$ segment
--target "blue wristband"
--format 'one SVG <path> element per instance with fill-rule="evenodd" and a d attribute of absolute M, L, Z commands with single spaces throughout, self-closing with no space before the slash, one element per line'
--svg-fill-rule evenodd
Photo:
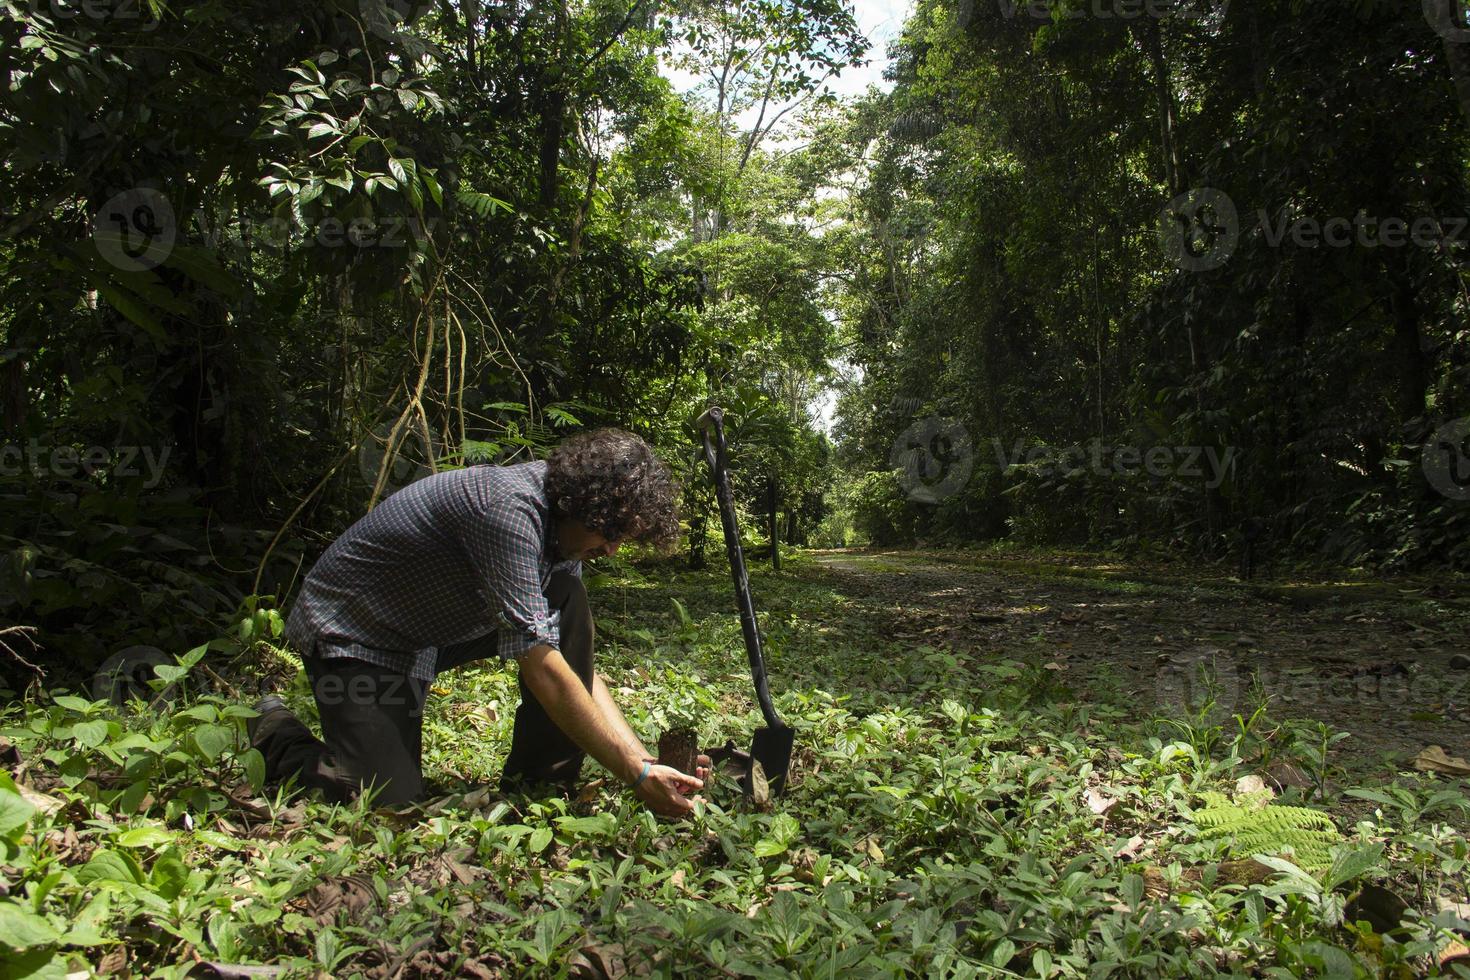
<path fill-rule="evenodd" d="M 643 764 L 643 770 L 638 778 L 631 786 L 635 788 L 641 784 L 647 776 L 651 770 L 651 762 L 645 760 Z"/>

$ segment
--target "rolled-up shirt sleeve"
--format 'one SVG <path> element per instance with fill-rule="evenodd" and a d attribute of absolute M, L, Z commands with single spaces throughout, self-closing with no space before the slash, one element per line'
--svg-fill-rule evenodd
<path fill-rule="evenodd" d="M 466 549 L 497 621 L 497 652 L 504 659 L 519 659 L 538 644 L 560 648 L 559 613 L 549 607 L 542 585 L 540 559 L 544 545 L 533 515 L 519 513 L 515 508 L 492 508 L 467 531 Z"/>

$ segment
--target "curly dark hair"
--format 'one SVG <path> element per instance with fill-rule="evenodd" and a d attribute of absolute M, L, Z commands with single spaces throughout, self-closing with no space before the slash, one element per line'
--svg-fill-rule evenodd
<path fill-rule="evenodd" d="M 648 544 L 660 551 L 668 551 L 679 539 L 679 522 L 675 500 L 680 489 L 669 467 L 656 457 L 651 447 L 639 436 L 613 427 L 579 433 L 564 440 L 549 456 L 545 487 L 554 515 L 573 518 L 610 540 L 630 539 Z"/>

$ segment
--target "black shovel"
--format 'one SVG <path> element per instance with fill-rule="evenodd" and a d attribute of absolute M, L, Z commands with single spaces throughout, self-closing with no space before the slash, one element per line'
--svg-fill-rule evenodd
<path fill-rule="evenodd" d="M 754 767 L 758 762 L 772 797 L 783 793 L 789 772 L 795 732 L 775 713 L 768 688 L 766 672 L 740 539 L 733 498 L 726 466 L 726 441 L 723 426 L 723 409 L 713 405 L 701 415 L 696 424 L 702 435 L 704 455 L 713 475 L 728 556 L 737 597 L 743 635 L 756 693 L 767 727 L 757 728 L 749 755 L 727 746 L 727 754 L 745 765 L 742 787 L 745 795 L 758 795 Z M 716 435 L 712 444 L 710 428 Z"/>

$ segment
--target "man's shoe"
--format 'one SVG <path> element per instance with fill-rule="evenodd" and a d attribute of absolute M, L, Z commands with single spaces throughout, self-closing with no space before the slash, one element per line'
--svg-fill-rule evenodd
<path fill-rule="evenodd" d="M 291 712 L 281 697 L 271 694 L 260 699 L 252 708 L 258 713 L 256 717 L 248 719 L 246 723 L 247 731 L 252 746 L 256 745 L 256 736 L 261 724 L 269 714 L 279 711 Z"/>

